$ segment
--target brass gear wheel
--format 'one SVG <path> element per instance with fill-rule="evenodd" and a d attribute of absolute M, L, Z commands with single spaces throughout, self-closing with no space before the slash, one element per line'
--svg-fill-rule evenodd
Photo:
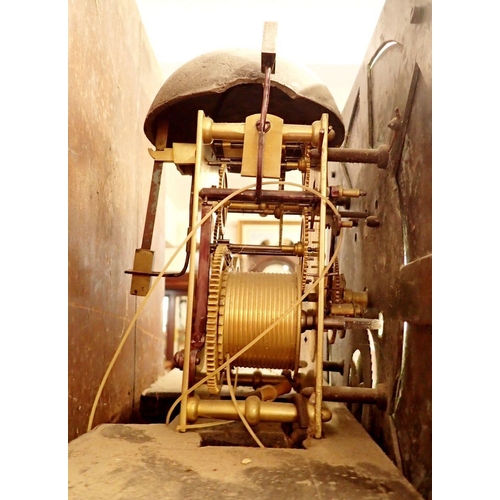
<path fill-rule="evenodd" d="M 213 243 L 217 243 L 218 240 L 223 238 L 224 228 L 226 222 L 228 209 L 227 206 L 219 208 L 216 213 L 216 218 L 214 227 L 213 238 Z M 219 189 L 223 188 L 227 188 L 227 164 L 222 164 L 219 168 L 219 180 L 218 185 Z"/>
<path fill-rule="evenodd" d="M 310 154 L 311 148 L 311 144 L 307 144 L 305 148 L 305 166 L 306 164 L 304 175 L 303 184 L 308 187 L 309 187 L 310 182 L 311 166 Z"/>
<path fill-rule="evenodd" d="M 303 294 L 305 291 L 310 254 L 309 253 L 309 234 L 312 216 L 308 208 L 303 211 L 302 241 L 304 246 L 304 253 L 302 259 L 302 269 L 301 290 Z M 306 187 L 310 187 L 311 169 L 311 163 L 310 156 L 311 144 L 306 144 L 304 155 L 305 163 L 305 169 L 303 177 L 303 183 Z"/>
<path fill-rule="evenodd" d="M 205 349 L 206 369 L 207 375 L 213 374 L 217 369 L 219 365 L 218 332 L 219 305 L 223 272 L 226 266 L 227 257 L 229 256 L 229 249 L 227 245 L 218 245 L 212 257 L 211 272 L 208 297 L 206 331 Z M 207 381 L 208 389 L 210 393 L 215 395 L 219 394 L 221 387 L 221 378 L 219 373 L 210 377 Z"/>
<path fill-rule="evenodd" d="M 304 293 L 306 285 L 307 274 L 308 270 L 309 254 L 309 235 L 310 215 L 308 209 L 305 209 L 303 213 L 302 232 L 301 238 L 304 248 L 302 259 L 301 284 L 301 293 Z"/>
<path fill-rule="evenodd" d="M 334 304 L 339 304 L 343 303 L 343 288 L 338 259 L 335 259 L 333 267 L 333 273 L 332 271 L 333 276 L 332 283 L 332 300 Z"/>

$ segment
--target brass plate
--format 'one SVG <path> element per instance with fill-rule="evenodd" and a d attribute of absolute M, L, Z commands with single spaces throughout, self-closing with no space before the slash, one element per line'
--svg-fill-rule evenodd
<path fill-rule="evenodd" d="M 283 119 L 273 115 L 268 114 L 265 120 L 270 122 L 271 126 L 265 136 L 263 163 L 263 177 L 279 179 L 281 174 L 281 162 L 283 135 Z M 257 164 L 259 133 L 256 124 L 260 118 L 260 114 L 255 114 L 247 117 L 245 124 L 245 131 L 241 172 L 241 176 L 250 177 L 256 177 L 257 173 Z"/>

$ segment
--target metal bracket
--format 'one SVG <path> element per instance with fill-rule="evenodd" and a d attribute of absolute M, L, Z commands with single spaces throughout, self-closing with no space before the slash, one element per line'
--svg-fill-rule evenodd
<path fill-rule="evenodd" d="M 409 90 L 405 106 L 404 115 L 401 123 L 401 127 L 396 135 L 394 145 L 391 150 L 389 157 L 389 164 L 388 168 L 393 172 L 395 177 L 397 177 L 397 172 L 400 165 L 403 153 L 403 149 L 410 118 L 417 86 L 420 74 L 420 69 L 417 63 L 415 63 Z"/>
<path fill-rule="evenodd" d="M 160 191 L 163 162 L 155 160 L 154 163 L 147 209 L 141 248 L 136 250 L 134 261 L 134 270 L 145 272 L 151 272 L 152 270 L 154 253 L 151 249 L 152 244 L 153 232 Z M 150 276 L 133 274 L 130 292 L 131 295 L 145 296 L 148 292 L 150 287 Z M 161 150 L 165 149 L 167 143 L 168 129 L 168 121 L 162 121 L 158 126 L 156 138 L 156 149 Z"/>
<path fill-rule="evenodd" d="M 195 162 L 196 145 L 188 143 L 173 143 L 172 148 L 166 148 L 162 150 L 153 150 L 152 148 L 148 148 L 149 155 L 156 161 L 167 162 L 171 162 L 182 165 L 185 164 L 194 164 Z"/>
<path fill-rule="evenodd" d="M 270 66 L 271 70 L 271 74 L 275 74 L 276 54 L 277 22 L 265 22 L 264 27 L 262 47 L 261 58 L 261 71 L 265 74 L 265 68 Z"/>
<path fill-rule="evenodd" d="M 257 124 L 259 133 L 258 142 L 257 167 L 256 184 L 256 199 L 259 200 L 262 192 L 263 160 L 265 140 L 265 135 L 269 129 L 267 125 L 266 117 L 269 105 L 271 81 L 271 74 L 275 74 L 276 58 L 276 45 L 277 23 L 267 21 L 264 25 L 263 41 L 261 55 L 261 70 L 264 74 L 264 84 L 262 104 L 260 118 Z"/>

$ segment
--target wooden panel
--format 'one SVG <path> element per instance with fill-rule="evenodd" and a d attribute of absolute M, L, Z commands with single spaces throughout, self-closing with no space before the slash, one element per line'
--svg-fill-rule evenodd
<path fill-rule="evenodd" d="M 68 480 L 71 500 L 106 500 L 110 498 L 125 498 L 137 500 L 164 499 L 188 499 L 219 500 L 231 498 L 269 500 L 339 499 L 360 500 L 422 500 L 420 496 L 349 413 L 341 403 L 328 405 L 334 414 L 333 421 L 325 425 L 325 440 L 332 443 L 330 447 L 318 445 L 310 438 L 306 442 L 307 450 L 248 447 L 200 446 L 200 436 L 193 432 L 179 433 L 174 430 L 178 419 L 169 426 L 162 424 L 138 425 L 104 424 L 86 436 L 75 440 L 69 445 Z"/>
<path fill-rule="evenodd" d="M 432 255 L 431 76 L 431 4 L 428 0 L 419 4 L 422 16 L 418 23 L 412 22 L 415 6 L 412 0 L 387 0 L 362 66 L 345 107 L 344 120 L 348 125 L 349 147 L 369 148 L 371 136 L 375 147 L 392 133 L 386 126 L 394 115 L 394 109 L 398 106 L 403 122 L 401 141 L 395 141 L 388 170 L 380 170 L 371 165 L 349 165 L 333 164 L 334 183 L 366 190 L 368 195 L 352 202 L 351 209 L 375 214 L 381 223 L 379 228 L 370 228 L 361 223 L 358 228 L 346 232 L 340 258 L 341 270 L 346 276 L 348 287 L 357 290 L 368 289 L 373 309 L 384 314 L 384 329 L 382 338 L 373 332 L 372 339 L 364 333 L 351 331 L 331 347 L 330 358 L 335 361 L 345 360 L 346 367 L 355 349 L 359 349 L 368 365 L 363 372 L 373 371 L 373 379 L 387 384 L 391 395 L 388 411 L 384 413 L 376 408 L 365 407 L 361 417 L 363 425 L 426 499 L 431 499 L 431 439 L 432 417 L 431 380 L 432 298 Z M 390 41 L 398 43 L 388 47 L 370 70 L 370 66 L 380 48 Z M 377 367 L 369 362 L 370 357 L 365 355 L 371 348 Z M 345 382 L 339 374 L 332 374 L 333 383 Z"/>
<path fill-rule="evenodd" d="M 106 2 L 69 2 L 69 40 L 68 107 L 69 145 L 68 212 L 68 298 L 69 302 L 68 387 L 69 440 L 85 432 L 92 404 L 102 378 L 140 300 L 129 295 L 130 276 L 123 273 L 132 266 L 134 252 L 141 240 L 152 166 L 152 161 L 147 152 L 149 144 L 142 130 L 147 111 L 162 81 L 157 64 L 145 35 L 135 3 L 131 0 Z M 130 421 L 135 401 L 138 406 L 141 391 L 154 381 L 163 369 L 163 339 L 161 324 L 162 286 L 159 286 L 138 325 L 132 332 L 104 389 L 94 423 L 110 421 Z M 158 266 L 163 262 L 164 236 L 164 215 L 160 206 L 154 245 Z"/>

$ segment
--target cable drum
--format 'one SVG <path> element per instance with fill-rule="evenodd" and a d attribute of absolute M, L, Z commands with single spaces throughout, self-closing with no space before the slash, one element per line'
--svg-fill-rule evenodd
<path fill-rule="evenodd" d="M 219 356 L 232 355 L 238 352 L 256 337 L 297 301 L 300 295 L 299 276 L 295 274 L 289 274 L 226 272 L 223 281 L 219 314 Z M 233 362 L 233 366 L 253 368 L 286 369 L 295 370 L 298 366 L 300 346 L 300 330 L 301 308 L 300 304 L 288 314 L 263 338 Z"/>

